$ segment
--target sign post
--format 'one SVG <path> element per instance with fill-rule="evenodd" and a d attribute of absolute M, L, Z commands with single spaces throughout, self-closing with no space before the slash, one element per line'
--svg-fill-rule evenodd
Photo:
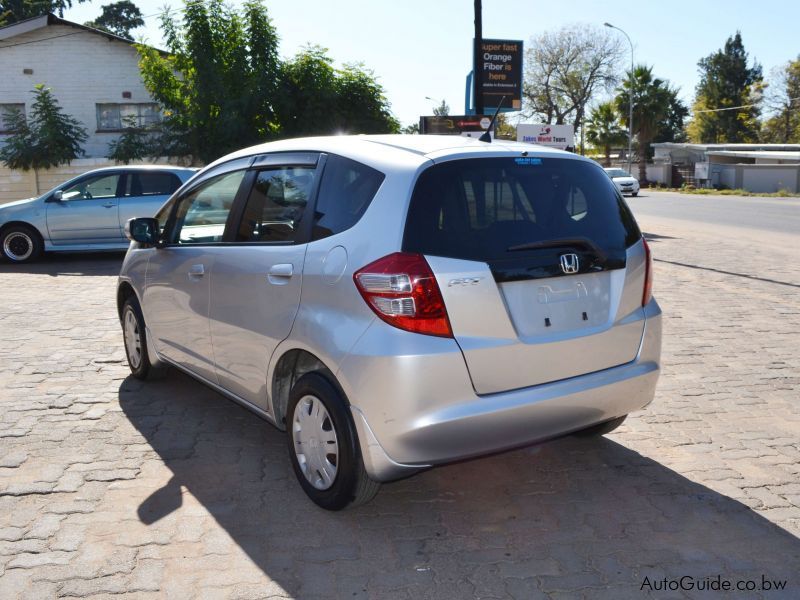
<path fill-rule="evenodd" d="M 575 144 L 574 135 L 574 129 L 572 125 L 529 124 L 519 124 L 517 127 L 517 141 L 522 142 L 547 146 L 563 150 L 574 148 Z"/>
<path fill-rule="evenodd" d="M 478 92 L 474 101 L 476 108 L 481 107 L 485 113 L 493 113 L 499 107 L 501 112 L 516 111 L 521 110 L 522 92 L 523 41 L 514 40 L 481 39 L 480 44 L 481 48 L 480 55 L 475 60 L 481 59 L 475 65 L 476 88 Z M 503 96 L 507 97 L 502 107 L 498 106 Z"/>

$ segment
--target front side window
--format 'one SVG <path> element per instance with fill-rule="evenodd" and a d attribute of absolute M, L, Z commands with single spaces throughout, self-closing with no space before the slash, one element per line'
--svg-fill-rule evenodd
<path fill-rule="evenodd" d="M 115 174 L 99 175 L 83 179 L 62 190 L 62 198 L 69 201 L 78 200 L 112 198 L 116 197 L 120 174 L 115 172 Z"/>
<path fill-rule="evenodd" d="M 137 197 L 141 196 L 170 195 L 176 191 L 181 185 L 180 179 L 174 174 L 164 171 L 156 171 L 152 172 L 142 171 L 133 171 L 128 174 L 125 186 L 124 195 Z"/>
<path fill-rule="evenodd" d="M 157 103 L 130 103 L 126 104 L 110 103 L 96 104 L 97 118 L 97 131 L 119 131 L 131 126 L 139 128 L 145 128 L 158 124 L 162 118 Z"/>
<path fill-rule="evenodd" d="M 226 223 L 245 172 L 241 170 L 218 176 L 202 184 L 180 200 L 176 215 L 174 233 L 172 241 L 180 245 L 204 243 L 216 243 L 222 241 Z"/>
<path fill-rule="evenodd" d="M 316 172 L 312 167 L 286 167 L 260 171 L 248 199 L 236 239 L 237 242 L 292 242 L 298 240 L 298 227 L 310 198 Z"/>

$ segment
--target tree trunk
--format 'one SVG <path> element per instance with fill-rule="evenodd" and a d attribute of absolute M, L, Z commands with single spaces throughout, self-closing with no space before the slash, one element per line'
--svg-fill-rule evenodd
<path fill-rule="evenodd" d="M 607 146 L 604 146 L 604 165 L 605 167 L 609 167 L 611 166 L 610 161 L 610 153 L 611 149 L 609 145 L 605 145 Z"/>
<path fill-rule="evenodd" d="M 639 181 L 641 185 L 645 184 L 647 180 L 646 176 L 647 146 L 646 144 L 639 144 L 639 160 L 638 164 L 639 166 Z"/>
<path fill-rule="evenodd" d="M 34 168 L 35 191 L 37 198 L 40 194 L 40 186 L 39 182 L 38 169 Z"/>

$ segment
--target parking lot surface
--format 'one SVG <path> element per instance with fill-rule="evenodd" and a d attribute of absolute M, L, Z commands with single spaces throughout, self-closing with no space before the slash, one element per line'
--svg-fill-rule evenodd
<path fill-rule="evenodd" d="M 651 592 L 643 583 L 686 577 L 743 581 L 786 580 L 785 590 L 743 592 L 735 597 L 798 598 L 800 585 L 800 234 L 693 219 L 691 213 L 672 216 L 662 205 L 669 197 L 644 193 L 632 204 L 655 255 L 655 293 L 664 311 L 664 368 L 655 401 L 613 434 L 595 440 L 570 437 L 526 449 L 439 468 L 384 487 L 371 504 L 337 514 L 320 510 L 304 497 L 289 466 L 283 434 L 236 405 L 176 371 L 159 383 L 142 383 L 128 376 L 113 296 L 121 256 L 51 256 L 32 266 L 0 265 L 0 598 L 107 597 L 126 593 L 135 598 L 554 598 L 726 597 L 689 591 Z"/>

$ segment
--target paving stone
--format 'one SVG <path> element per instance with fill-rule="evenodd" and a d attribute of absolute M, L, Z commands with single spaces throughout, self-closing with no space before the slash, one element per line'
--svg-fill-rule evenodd
<path fill-rule="evenodd" d="M 283 435 L 209 389 L 174 371 L 161 382 L 141 382 L 128 376 L 114 300 L 120 256 L 49 257 L 30 267 L 0 263 L 0 593 L 1 598 L 109 597 L 127 593 L 132 598 L 523 598 L 639 598 L 642 578 L 716 575 L 794 580 L 800 569 L 800 268 L 797 244 L 757 230 L 727 230 L 665 219 L 642 218 L 642 229 L 668 237 L 654 238 L 655 292 L 664 311 L 663 372 L 654 402 L 612 434 L 596 440 L 560 439 L 539 446 L 439 468 L 385 487 L 370 505 L 333 515 L 320 510 L 304 498 L 287 463 Z"/>

